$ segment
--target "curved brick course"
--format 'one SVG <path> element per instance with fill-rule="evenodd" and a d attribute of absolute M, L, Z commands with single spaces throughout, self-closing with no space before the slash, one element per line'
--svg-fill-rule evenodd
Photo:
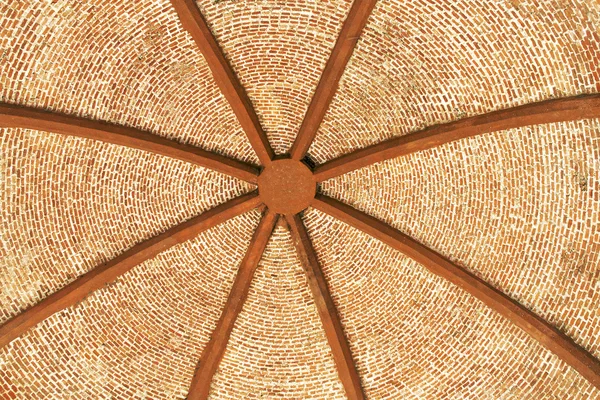
<path fill-rule="evenodd" d="M 311 207 L 299 213 L 311 239 L 296 247 L 284 219 L 280 219 L 260 258 L 253 237 L 266 206 L 262 205 L 181 242 L 180 237 L 162 237 L 165 249 L 74 304 L 68 304 L 0 349 L 0 399 L 184 399 L 206 390 L 210 399 L 600 399 L 600 387 L 587 380 L 568 363 L 477 299 L 379 241 Z M 572 338 L 581 348 L 600 360 L 600 119 L 589 119 L 519 128 L 477 136 L 371 165 L 317 184 L 317 192 L 338 199 L 398 229 L 482 278 Z M 356 47 L 305 161 L 318 164 L 375 143 L 433 125 L 537 101 L 600 91 L 600 5 L 594 0 L 427 1 L 380 0 L 371 14 Z M 25 1 L 0 3 L 0 102 L 39 108 L 132 127 L 258 166 L 259 162 L 236 115 L 211 74 L 212 57 L 204 57 L 178 16 L 195 3 L 189 0 L 175 12 L 171 1 Z M 48 132 L 0 127 L 0 326 L 75 280 L 134 246 L 257 187 L 211 170 L 145 151 Z M 291 147 L 348 12 L 352 1 L 199 0 L 195 2 L 250 100 L 274 151 L 281 156 Z M 224 349 L 214 375 L 201 377 L 196 394 L 190 388 L 200 359 L 213 349 Z M 328 284 L 319 287 L 321 298 L 311 292 L 320 278 L 305 273 L 311 242 Z M 349 347 L 346 371 L 355 368 L 361 380 L 349 397 L 345 391 L 354 382 L 335 367 Z M 318 313 L 341 323 L 333 353 L 331 327 L 323 326 Z M 221 317 L 234 315 L 231 333 L 216 330 Z M 267 198 L 259 192 L 248 196 L 246 211 Z M 238 283 L 240 265 L 255 276 Z M 231 299 L 241 293 L 246 302 L 236 310 Z M 272 190 L 298 194 L 290 183 Z M 336 310 L 323 305 L 330 294 Z M 258 241 L 264 245 L 271 224 Z"/>

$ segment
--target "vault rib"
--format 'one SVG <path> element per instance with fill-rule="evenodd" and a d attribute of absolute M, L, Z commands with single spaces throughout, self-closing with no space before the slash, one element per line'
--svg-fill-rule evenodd
<path fill-rule="evenodd" d="M 298 215 L 287 215 L 286 219 L 300 260 L 306 275 L 307 281 L 312 293 L 329 344 L 331 348 L 336 367 L 341 381 L 344 387 L 349 400 L 362 400 L 366 399 L 361 383 L 359 375 L 338 314 L 327 284 L 305 226 Z"/>
<path fill-rule="evenodd" d="M 223 52 L 212 33 L 194 0 L 170 0 L 176 11 L 184 28 L 189 32 L 205 58 L 217 84 L 232 108 L 247 136 L 262 165 L 269 165 L 274 156 L 273 151 L 261 126 L 257 115 L 243 87 L 225 57 Z"/>
<path fill-rule="evenodd" d="M 600 362 L 588 352 L 550 324 L 503 293 L 458 265 L 453 263 L 441 255 L 390 226 L 368 215 L 338 201 L 322 195 L 317 195 L 312 206 L 378 239 L 421 264 L 431 272 L 447 280 L 466 291 L 509 320 L 524 331 L 557 356 L 576 370 L 593 385 L 600 389 Z"/>
<path fill-rule="evenodd" d="M 98 266 L 30 308 L 9 320 L 0 327 L 0 348 L 5 346 L 28 330 L 53 314 L 71 306 L 82 300 L 92 292 L 101 288 L 106 284 L 111 282 L 141 263 L 178 244 L 194 238 L 202 232 L 207 230 L 234 217 L 249 211 L 259 206 L 261 202 L 256 192 L 252 192 L 229 201 L 203 213 L 131 248 L 112 260 Z"/>
<path fill-rule="evenodd" d="M 315 168 L 315 176 L 318 182 L 326 180 L 369 165 L 408 154 L 433 148 L 453 141 L 487 133 L 533 125 L 561 122 L 583 119 L 600 117 L 600 94 L 593 94 L 543 101 L 492 112 L 444 124 L 433 126 L 414 133 L 385 141 L 347 154 L 327 162 Z"/>
<path fill-rule="evenodd" d="M 312 99 L 299 130 L 298 134 L 290 150 L 291 158 L 297 160 L 302 159 L 308 150 L 328 109 L 337 89 L 338 85 L 365 25 L 377 0 L 355 0 L 344 23 L 329 59 L 324 69 Z"/>
<path fill-rule="evenodd" d="M 259 171 L 256 167 L 218 154 L 206 151 L 190 145 L 186 145 L 137 129 L 89 119 L 17 105 L 0 103 L 0 127 L 32 129 L 85 138 L 128 147 L 146 151 L 185 161 L 223 173 L 256 184 Z"/>
<path fill-rule="evenodd" d="M 238 316 L 242 309 L 250 288 L 251 282 L 260 260 L 279 217 L 275 212 L 267 211 L 254 234 L 245 256 L 240 265 L 239 269 L 223 311 L 210 339 L 204 349 L 191 382 L 187 400 L 204 400 L 208 398 L 213 377 L 224 354 L 232 331 Z"/>

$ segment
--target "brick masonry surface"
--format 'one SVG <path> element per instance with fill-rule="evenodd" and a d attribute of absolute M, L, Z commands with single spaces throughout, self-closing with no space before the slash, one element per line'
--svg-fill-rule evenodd
<path fill-rule="evenodd" d="M 387 222 L 459 263 L 511 296 L 562 330 L 597 357 L 600 355 L 600 120 L 589 120 L 523 128 L 490 134 L 453 143 L 431 150 L 387 161 L 325 182 L 322 186 L 323 191 Z"/>
<path fill-rule="evenodd" d="M 253 189 L 250 185 L 209 170 L 176 160 L 133 149 L 90 140 L 21 129 L 0 129 L 0 234 L 2 249 L 0 264 L 0 323 L 49 295 L 92 268 L 113 258 L 128 248 L 206 210 Z"/>
<path fill-rule="evenodd" d="M 258 161 L 229 105 L 219 90 L 203 57 L 190 36 L 182 27 L 177 15 L 168 0 L 148 1 L 106 1 L 101 4 L 94 0 L 44 2 L 28 1 L 0 1 L 0 14 L 2 21 L 0 32 L 0 101 L 34 106 L 136 127 L 167 137 L 249 161 Z"/>
<path fill-rule="evenodd" d="M 423 267 L 382 243 L 312 208 L 304 216 L 337 307 L 369 399 L 582 399 L 600 399 L 600 391 L 583 379 L 571 368 L 529 336 L 470 295 L 429 272 Z"/>
<path fill-rule="evenodd" d="M 198 238 L 176 246 L 126 273 L 115 282 L 93 293 L 80 303 L 52 316 L 0 351 L 0 387 L 22 399 L 184 399 L 198 359 L 216 324 L 234 280 L 237 267 L 243 257 L 259 218 L 259 213 L 254 211 L 235 218 L 203 233 Z"/>
<path fill-rule="evenodd" d="M 201 0 L 197 2 L 250 98 L 275 152 L 280 154 L 288 151 L 291 146 L 305 114 L 325 65 L 351 4 L 348 0 L 307 1 L 273 0 L 243 1 L 231 0 Z"/>
<path fill-rule="evenodd" d="M 344 390 L 339 380 L 332 356 L 309 288 L 289 233 L 283 227 L 278 227 L 271 238 L 257 270 L 245 305 L 237 320 L 224 357 L 214 378 L 211 390 L 211 399 L 345 399 Z"/>
<path fill-rule="evenodd" d="M 381 219 L 466 267 L 562 330 L 596 357 L 600 357 L 600 125 L 599 119 L 528 127 L 488 134 L 377 164 L 322 183 L 319 190 Z M 600 91 L 600 3 L 591 0 L 505 1 L 382 0 L 376 5 L 309 154 L 318 162 L 428 126 L 539 100 Z M 482 303 L 379 242 L 311 208 L 303 216 L 328 282 L 369 399 L 600 400 L 600 393 L 569 366 Z M 221 94 L 204 59 L 168 1 L 0 0 L 0 100 L 131 126 L 252 163 L 258 162 L 230 106 Z M 32 130 L 0 128 L 0 324 L 91 269 L 142 241 L 227 200 L 256 188 L 232 178 L 175 160 L 119 146 Z M 255 210 L 216 227 L 145 262 L 77 304 L 48 318 L 0 351 L 0 399 L 184 399 L 197 362 L 212 333 L 260 215 Z M 212 399 L 337 399 L 346 397 L 289 233 L 280 225 L 269 242 L 211 388 Z M 276 152 L 283 153 L 291 146 L 350 6 L 350 1 L 199 0 L 198 4 L 249 96 Z"/>
<path fill-rule="evenodd" d="M 600 3 L 594 0 L 564 0 L 556 1 L 504 0 L 486 1 L 396 0 L 392 1 L 378 1 L 345 72 L 335 97 L 309 153 L 319 163 L 353 150 L 429 126 L 491 111 L 541 100 L 600 91 Z"/>

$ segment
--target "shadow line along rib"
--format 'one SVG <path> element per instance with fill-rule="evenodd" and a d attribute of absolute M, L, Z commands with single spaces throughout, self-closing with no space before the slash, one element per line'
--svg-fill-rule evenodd
<path fill-rule="evenodd" d="M 167 139 L 141 130 L 100 121 L 16 105 L 0 103 L 0 127 L 32 129 L 95 140 L 103 142 L 142 150 L 192 163 L 255 184 L 259 173 L 258 168 L 240 161 L 221 155 L 203 150 L 194 146 L 181 144 L 173 140 Z"/>

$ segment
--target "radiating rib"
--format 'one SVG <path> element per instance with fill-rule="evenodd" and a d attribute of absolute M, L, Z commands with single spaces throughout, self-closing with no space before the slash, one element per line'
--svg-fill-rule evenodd
<path fill-rule="evenodd" d="M 254 234 L 246 254 L 240 265 L 238 272 L 224 309 L 210 340 L 204 349 L 191 382 L 187 400 L 203 400 L 208 398 L 212 379 L 224 354 L 232 331 L 237 318 L 242 309 L 248 293 L 252 279 L 278 218 L 277 214 L 267 211 Z"/>
<path fill-rule="evenodd" d="M 427 247 L 421 244 L 388 225 L 349 206 L 325 196 L 317 195 L 312 206 L 378 239 L 423 265 L 433 273 L 462 288 L 526 332 L 576 370 L 593 385 L 600 389 L 600 361 L 578 345 L 571 339 L 550 324 L 486 282 Z"/>
<path fill-rule="evenodd" d="M 274 156 L 266 135 L 263 130 L 253 107 L 245 91 L 225 57 L 222 50 L 218 44 L 194 0 L 171 0 L 184 28 L 190 33 L 205 58 L 217 84 L 228 101 L 245 132 L 262 165 L 268 165 Z"/>
<path fill-rule="evenodd" d="M 308 284 L 310 288 L 331 349 L 340 379 L 344 387 L 349 400 L 362 400 L 366 398 L 362 388 L 360 379 L 334 303 L 329 291 L 328 287 L 306 229 L 298 215 L 288 215 L 286 217 L 297 252 L 305 272 Z"/>
<path fill-rule="evenodd" d="M 377 0 L 355 0 L 344 23 L 330 57 L 326 65 L 300 128 L 296 139 L 290 151 L 292 159 L 299 160 L 303 158 L 308 150 L 313 140 L 334 96 L 341 78 L 358 40 Z"/>
<path fill-rule="evenodd" d="M 223 173 L 256 184 L 259 170 L 251 165 L 200 149 L 194 146 L 186 145 L 140 130 L 99 121 L 17 105 L 0 103 L 0 127 L 33 129 L 96 140 L 104 142 L 138 149 L 185 161 Z"/>
<path fill-rule="evenodd" d="M 98 266 L 22 313 L 12 318 L 0 327 L 0 349 L 32 327 L 55 313 L 71 306 L 82 300 L 92 292 L 101 288 L 141 263 L 178 244 L 194 238 L 199 234 L 229 219 L 253 209 L 261 204 L 256 191 L 236 198 L 205 212 L 200 215 L 170 229 L 165 232 L 134 246 L 116 258 L 104 264 Z"/>
<path fill-rule="evenodd" d="M 315 168 L 315 178 L 320 182 L 369 165 L 415 152 L 426 150 L 449 142 L 482 134 L 532 125 L 561 122 L 590 118 L 600 118 L 600 94 L 593 94 L 559 99 L 548 100 L 493 112 L 427 128 L 418 132 L 413 133 L 358 150 L 327 162 Z"/>

